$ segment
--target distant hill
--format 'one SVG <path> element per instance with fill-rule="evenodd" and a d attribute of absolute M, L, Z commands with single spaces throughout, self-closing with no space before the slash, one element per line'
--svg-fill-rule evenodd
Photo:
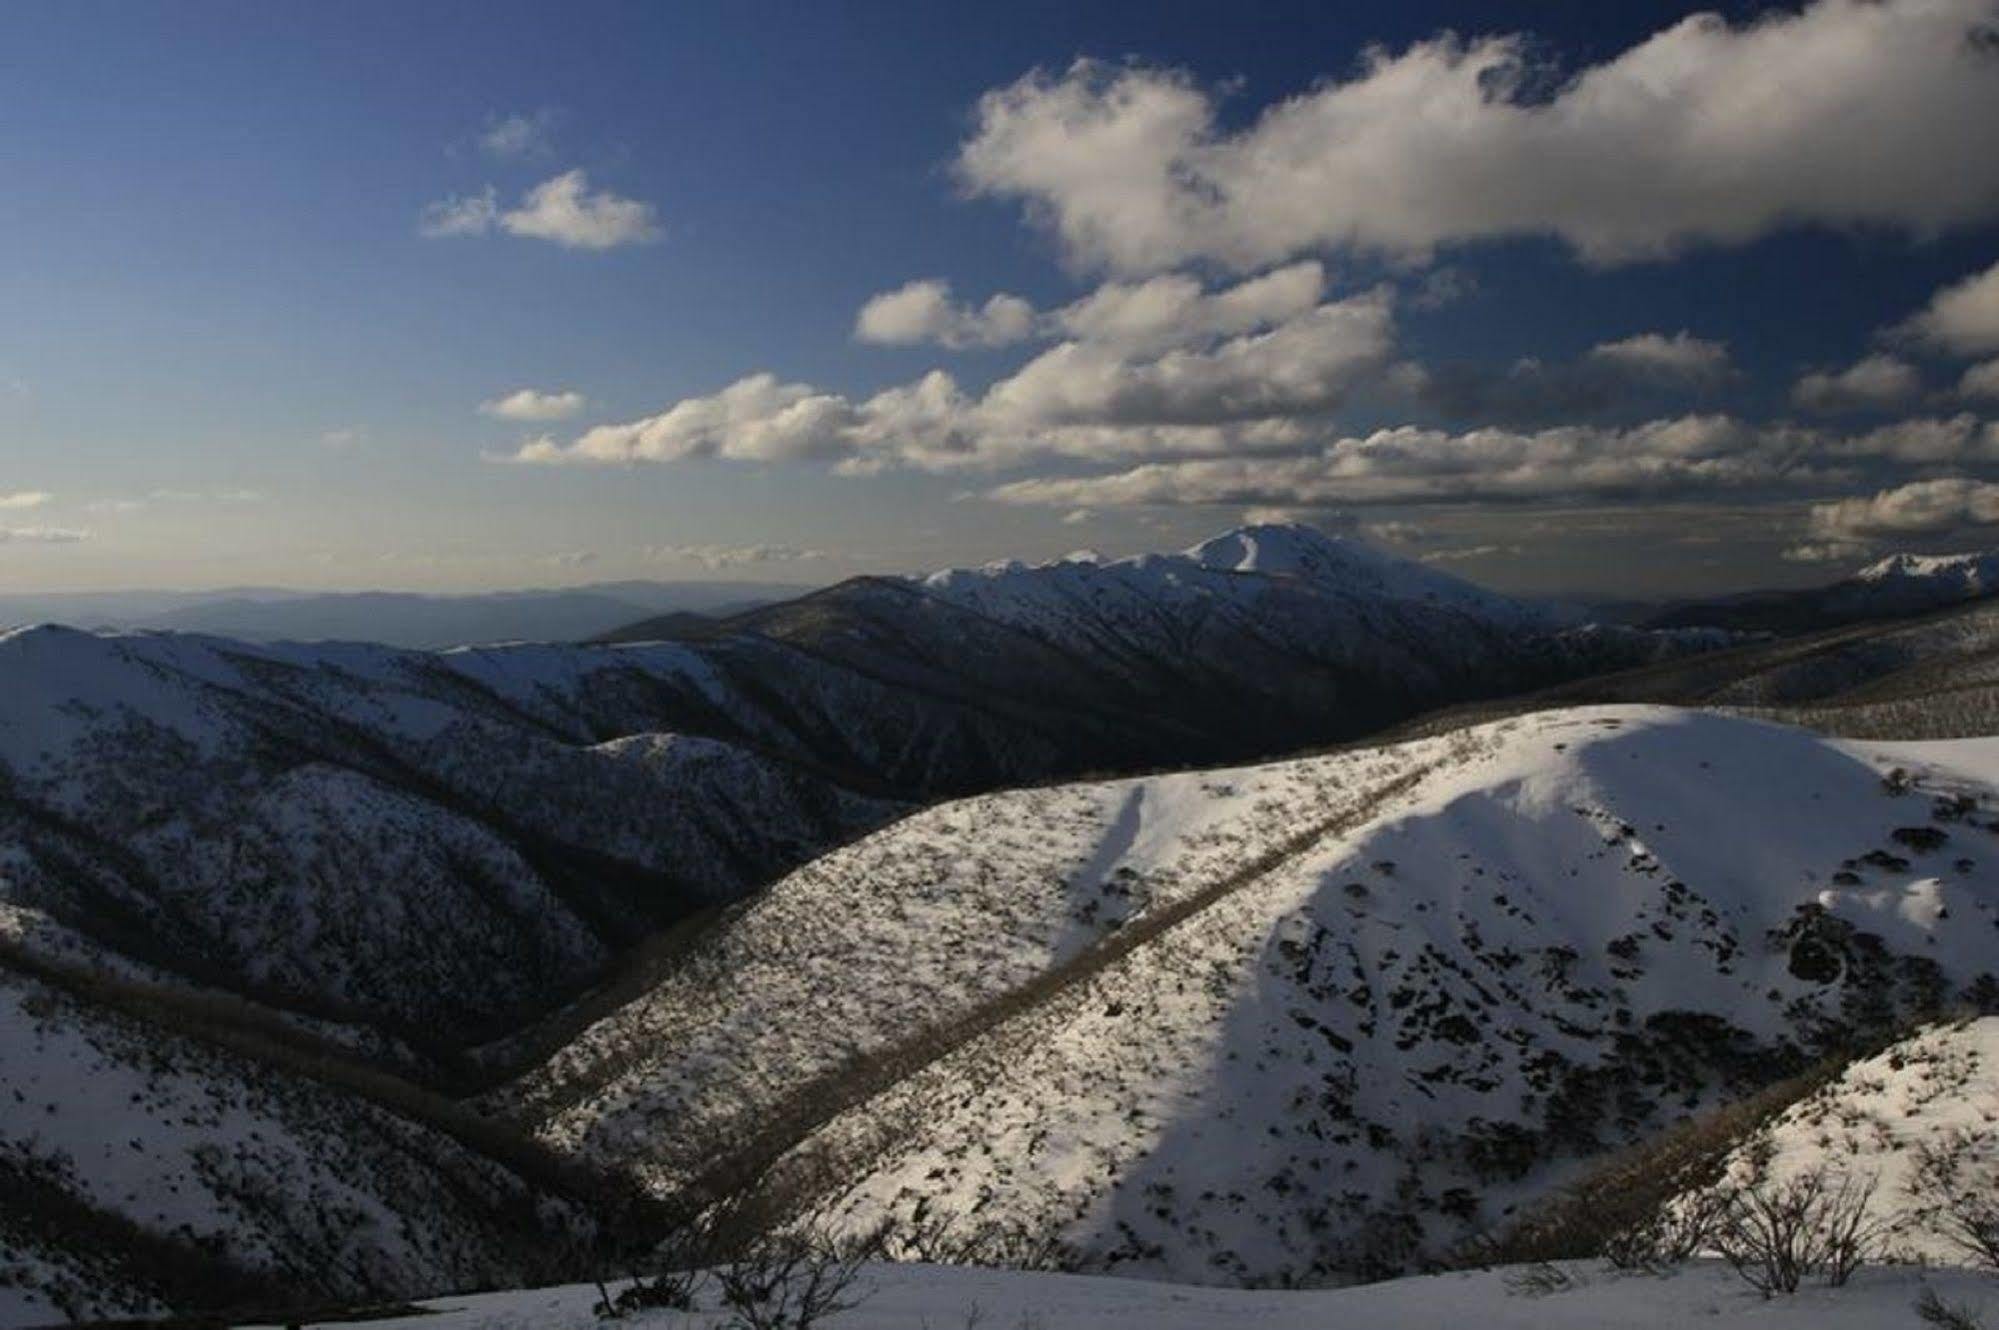
<path fill-rule="evenodd" d="M 801 594 L 809 588 L 775 583 L 622 581 L 580 587 L 457 594 L 382 592 L 309 593 L 272 588 L 235 588 L 206 592 L 120 592 L 0 596 L 0 626 L 54 621 L 84 628 L 157 629 L 202 633 L 254 641 L 358 641 L 423 650 L 502 641 L 578 641 L 597 637 L 643 616 L 686 613 L 729 615 Z"/>

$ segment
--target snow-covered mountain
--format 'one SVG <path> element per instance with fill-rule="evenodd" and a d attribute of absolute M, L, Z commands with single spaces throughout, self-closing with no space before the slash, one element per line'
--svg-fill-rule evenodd
<path fill-rule="evenodd" d="M 991 617 L 1057 640 L 1086 630 L 1090 621 L 1116 617 L 1141 624 L 1199 605 L 1210 613 L 1225 613 L 1235 603 L 1251 603 L 1267 589 L 1266 580 L 1341 599 L 1357 610 L 1364 605 L 1420 606 L 1457 615 L 1472 623 L 1548 633 L 1569 625 L 1567 617 L 1553 608 L 1509 598 L 1355 539 L 1328 534 L 1302 524 L 1259 524 L 1230 531 L 1176 554 L 1149 554 L 1108 562 L 1089 550 L 1037 566 L 1010 560 L 977 568 L 944 570 L 919 579 L 925 591 Z"/>
<path fill-rule="evenodd" d="M 431 1055 L 446 1055 L 546 1012 L 655 930 L 751 889 L 923 799 L 1061 776 L 1256 755 L 1349 735 L 1428 705 L 1701 646 L 1674 636 L 1564 631 L 1541 612 L 1356 545 L 1295 528 L 1247 528 L 1178 556 L 896 583 L 866 579 L 751 616 L 707 640 L 587 646 L 515 644 L 430 653 L 341 643 L 255 645 L 197 635 L 18 629 L 0 638 L 0 901 L 40 914 L 97 949 L 316 1019 L 363 1026 Z"/>
<path fill-rule="evenodd" d="M 948 1223 L 967 1241 L 996 1231 L 1056 1235 L 1082 1267 L 1214 1283 L 1321 1281 L 1403 1269 L 1505 1219 L 1594 1156 L 1804 1064 L 1824 1049 L 1966 993 L 1992 995 L 1999 913 L 1999 740 L 1907 746 L 1839 743 L 1759 722 L 1651 707 L 1550 712 L 1427 741 L 1257 767 L 1001 794 L 935 808 L 812 863 L 733 916 L 649 994 L 596 1024 L 500 1100 L 558 1149 L 634 1167 L 658 1190 L 752 1179 L 781 1206 L 863 1226 L 885 1216 Z"/>
<path fill-rule="evenodd" d="M 47 627 L 0 634 L 0 902 L 60 926 L 57 933 L 95 957 L 122 957 L 308 1016 L 367 1025 L 436 1050 L 521 1019 L 583 984 L 625 947 L 693 909 L 729 898 L 899 810 L 899 805 L 849 792 L 824 776 L 725 742 L 672 735 L 635 689 L 660 678 L 704 679 L 702 662 L 640 652 L 642 667 L 609 650 L 503 649 L 435 655 L 361 646 L 262 646 L 167 634 L 91 634 Z"/>
<path fill-rule="evenodd" d="M 1756 592 L 1676 606 L 1651 618 L 1650 627 L 1665 628 L 1700 626 L 1745 631 L 1796 633 L 1870 620 L 1917 614 L 1991 596 L 1999 587 L 1999 551 L 1945 555 L 1891 554 L 1830 585 L 1791 591 Z"/>

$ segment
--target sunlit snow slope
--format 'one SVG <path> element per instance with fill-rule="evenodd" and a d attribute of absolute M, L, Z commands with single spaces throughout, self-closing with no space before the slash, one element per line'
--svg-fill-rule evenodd
<path fill-rule="evenodd" d="M 825 858 L 779 883 L 647 996 L 591 1028 L 508 1097 L 554 1145 L 641 1165 L 660 1190 L 727 1175 L 716 1161 L 743 1160 L 784 1207 L 825 1209 L 856 1225 L 890 1214 L 979 1236 L 1056 1233 L 1083 1266 L 1217 1283 L 1323 1279 L 1403 1269 L 1504 1217 L 1597 1153 L 1794 1068 L 1854 1030 L 1882 1028 L 1970 989 L 1999 956 L 1998 743 L 1846 745 L 1762 722 L 1624 706 L 1545 713 L 1432 741 L 1253 768 L 1013 793 L 942 806 Z"/>

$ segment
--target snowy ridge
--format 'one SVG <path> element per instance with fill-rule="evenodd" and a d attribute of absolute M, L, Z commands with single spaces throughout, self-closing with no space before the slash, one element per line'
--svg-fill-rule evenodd
<path fill-rule="evenodd" d="M 1899 553 L 1886 557 L 1854 573 L 1850 581 L 1875 584 L 1925 582 L 1948 588 L 1966 596 L 1987 594 L 1999 585 L 1999 553 L 1979 552 L 1944 555 L 1922 555 Z"/>
<path fill-rule="evenodd" d="M 655 993 L 603 1021 L 521 1085 L 513 1105 L 538 1117 L 544 1140 L 592 1158 L 629 1160 L 665 1190 L 770 1117 L 800 1123 L 802 1136 L 771 1176 L 779 1193 L 855 1225 L 922 1215 L 1060 1236 L 1082 1267 L 1209 1283 L 1317 1281 L 1396 1271 L 1500 1221 L 1588 1159 L 1801 1064 L 1829 1041 L 1934 1003 L 1992 970 L 1998 905 L 1999 740 L 1937 746 L 1841 745 L 1778 726 L 1658 708 L 1621 707 L 1547 713 L 1417 744 L 1256 768 L 994 796 L 910 818 L 781 882 Z M 907 1044 L 984 1002 L 1004 1011 L 859 1104 L 845 1107 L 813 1073 Z M 1225 877 L 1207 906 L 1130 949 L 1117 936 Z M 1054 966 L 1073 978 L 1021 1007 L 1009 999 Z M 823 1121 L 795 1113 L 801 1097 L 833 1106 Z"/>
<path fill-rule="evenodd" d="M 1128 604 L 1170 605 L 1207 599 L 1227 603 L 1255 599 L 1271 578 L 1299 584 L 1316 593 L 1354 600 L 1424 605 L 1523 630 L 1551 631 L 1566 622 L 1552 609 L 1514 600 L 1347 537 L 1330 535 L 1297 523 L 1243 526 L 1171 555 L 1149 554 L 1105 562 L 1089 551 L 1038 566 L 1011 561 L 970 569 L 947 569 L 919 579 L 924 590 L 996 619 L 1052 636 L 1072 629 L 1075 615 L 1120 613 Z"/>

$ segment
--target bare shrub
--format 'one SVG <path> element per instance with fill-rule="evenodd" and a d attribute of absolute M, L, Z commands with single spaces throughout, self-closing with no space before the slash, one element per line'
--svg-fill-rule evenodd
<path fill-rule="evenodd" d="M 1983 1268 L 1999 1272 L 1999 1149 L 1990 1144 L 1989 1139 L 1962 1128 L 1914 1147 L 1914 1169 L 1906 1191 L 1915 1205 L 1915 1217 L 1950 1242 Z"/>
<path fill-rule="evenodd" d="M 1607 1231 L 1600 1241 L 1599 1255 L 1615 1268 L 1627 1271 L 1658 1272 L 1687 1261 L 1709 1246 L 1729 1202 L 1725 1191 L 1697 1190 L 1664 1204 L 1647 1217 Z"/>
<path fill-rule="evenodd" d="M 1918 1320 L 1925 1324 L 1941 1327 L 1945 1330 L 1984 1330 L 1983 1321 L 1965 1305 L 1947 1303 L 1932 1289 L 1925 1286 L 1914 1305 Z"/>
<path fill-rule="evenodd" d="M 808 1330 L 827 1318 L 861 1305 L 865 1295 L 856 1287 L 867 1262 L 880 1258 L 885 1235 L 881 1230 L 853 1241 L 841 1242 L 822 1227 L 811 1227 L 758 1234 L 741 1241 L 712 1271 L 723 1307 L 730 1313 L 732 1330 Z"/>
<path fill-rule="evenodd" d="M 1831 1286 L 1842 1286 L 1879 1248 L 1888 1226 L 1870 1213 L 1875 1181 L 1847 1176 L 1837 1178 L 1822 1166 L 1777 1183 L 1768 1177 L 1767 1154 L 1753 1161 L 1753 1177 L 1742 1185 L 1728 1187 L 1713 1232 L 1712 1245 L 1742 1279 L 1765 1296 L 1795 1292 L 1805 1278 L 1819 1275 Z"/>

